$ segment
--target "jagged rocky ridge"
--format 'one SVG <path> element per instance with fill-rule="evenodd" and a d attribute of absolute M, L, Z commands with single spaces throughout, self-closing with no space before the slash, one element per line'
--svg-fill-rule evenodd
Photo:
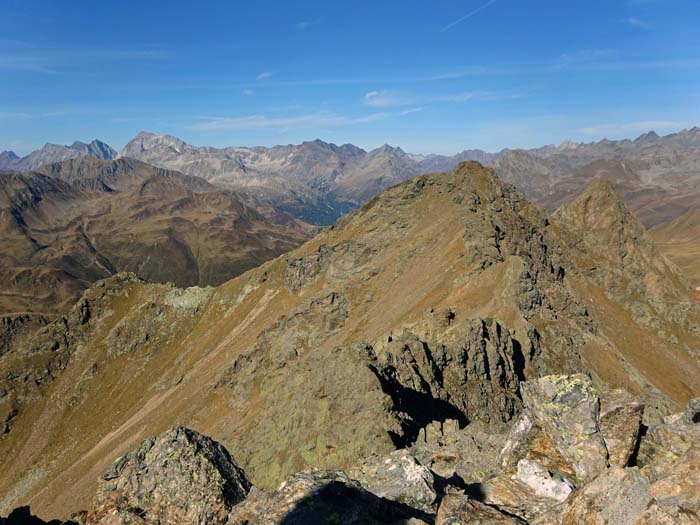
<path fill-rule="evenodd" d="M 177 427 L 143 441 L 135 450 L 119 458 L 101 475 L 98 490 L 88 511 L 74 512 L 69 523 L 92 525 L 142 524 L 155 525 L 219 524 L 382 524 L 441 525 L 546 524 L 550 525 L 603 524 L 629 525 L 692 524 L 700 523 L 700 398 L 692 400 L 683 412 L 672 415 L 664 423 L 648 426 L 642 424 L 644 404 L 623 389 L 598 393 L 585 374 L 545 377 L 524 383 L 524 409 L 508 434 L 491 434 L 470 428 L 441 432 L 441 440 L 422 442 L 423 455 L 429 449 L 430 456 L 422 461 L 415 457 L 416 450 L 402 449 L 384 456 L 370 456 L 345 472 L 310 469 L 290 475 L 276 490 L 264 491 L 252 486 L 241 468 L 222 445 L 193 430 Z M 5 523 L 44 523 L 24 507 L 14 511 Z M 479 455 L 491 472 L 474 471 L 460 462 L 471 455 Z M 453 458 L 450 478 L 437 473 L 445 456 Z M 450 435 L 463 443 L 456 451 L 445 444 Z M 479 442 L 501 443 L 499 447 L 481 448 Z"/>
<path fill-rule="evenodd" d="M 514 185 L 530 199 L 552 211 L 577 195 L 593 180 L 603 178 L 611 180 L 637 216 L 649 227 L 669 220 L 699 206 L 697 157 L 700 146 L 700 130 L 696 127 L 661 137 L 652 131 L 632 140 L 604 140 L 588 143 L 565 142 L 530 150 L 503 150 L 497 153 L 489 153 L 479 150 L 467 150 L 453 156 L 433 155 L 413 155 L 386 145 L 368 152 L 349 144 L 339 146 L 318 140 L 297 145 L 249 148 L 242 147 L 218 148 L 195 147 L 175 137 L 142 132 L 126 145 L 120 154 L 207 178 L 214 183 L 249 191 L 305 219 L 318 224 L 329 224 L 341 215 L 388 187 L 418 174 L 449 171 L 462 161 L 475 160 L 492 166 L 501 179 Z"/>
<path fill-rule="evenodd" d="M 648 293 L 634 299 L 656 316 L 657 326 L 647 326 L 627 302 L 627 287 L 619 294 L 606 294 L 604 280 L 634 281 L 633 268 L 603 258 L 596 268 L 586 266 L 600 248 L 573 224 L 566 229 L 478 164 L 466 163 L 450 174 L 422 176 L 389 190 L 298 249 L 213 290 L 181 290 L 120 275 L 96 284 L 66 319 L 50 325 L 0 358 L 0 369 L 9 371 L 0 384 L 7 393 L 1 406 L 14 412 L 9 431 L 0 440 L 0 488 L 4 512 L 24 502 L 43 515 L 65 516 L 88 505 L 98 474 L 144 439 L 179 424 L 200 430 L 226 446 L 253 484 L 267 491 L 308 465 L 325 470 L 350 469 L 366 458 L 409 448 L 441 478 L 452 479 L 451 463 L 459 466 L 467 484 L 484 481 L 479 471 L 495 473 L 493 463 L 458 451 L 474 439 L 484 449 L 500 450 L 499 436 L 519 415 L 528 399 L 522 385 L 546 374 L 588 372 L 597 386 L 621 386 L 646 401 L 645 423 L 658 422 L 698 393 L 697 333 L 691 331 L 698 318 L 697 304 L 673 310 L 666 295 Z M 644 281 L 668 287 L 677 299 L 690 295 L 661 258 L 646 267 Z M 605 209 L 621 209 L 618 195 L 592 188 L 593 202 Z M 567 480 L 579 484 L 600 472 L 594 467 L 568 473 Z M 650 253 L 622 227 L 622 236 L 608 239 Z M 430 447 L 438 442 L 445 453 L 431 461 Z M 539 472 L 536 465 L 525 464 L 522 476 Z M 576 446 L 578 442 L 557 438 L 557 447 Z M 532 425 L 542 428 L 544 413 Z"/>
<path fill-rule="evenodd" d="M 0 170 L 6 170 L 29 171 L 37 169 L 41 166 L 66 160 L 87 157 L 104 160 L 111 160 L 116 158 L 118 153 L 108 145 L 98 140 L 94 140 L 88 144 L 76 140 L 72 145 L 45 144 L 42 148 L 20 158 L 14 152 L 8 151 L 0 153 Z"/>
<path fill-rule="evenodd" d="M 329 224 L 386 188 L 418 174 L 449 171 L 462 161 L 475 160 L 494 167 L 500 178 L 514 185 L 530 199 L 551 211 L 572 199 L 593 180 L 603 178 L 613 182 L 635 214 L 649 227 L 672 220 L 700 204 L 700 195 L 697 191 L 698 153 L 700 146 L 700 129 L 696 127 L 661 137 L 652 131 L 632 140 L 603 140 L 590 143 L 565 142 L 529 150 L 507 149 L 493 154 L 479 150 L 466 150 L 453 156 L 411 154 L 387 145 L 367 152 L 351 144 L 337 145 L 317 140 L 295 145 L 283 145 L 272 147 L 196 147 L 172 136 L 141 132 L 128 143 L 118 155 L 142 160 L 157 166 L 181 171 L 204 178 L 216 185 L 248 193 L 266 202 L 315 224 Z M 77 142 L 70 146 L 47 145 L 21 159 L 12 152 L 0 152 L 0 169 L 31 170 L 43 165 L 85 155 L 102 159 L 115 159 L 118 153 L 99 141 L 88 144 Z"/>

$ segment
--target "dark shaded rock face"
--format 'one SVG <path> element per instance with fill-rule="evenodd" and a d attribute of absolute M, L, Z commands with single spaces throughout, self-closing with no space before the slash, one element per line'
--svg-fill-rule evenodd
<path fill-rule="evenodd" d="M 512 418 L 521 407 L 519 386 L 524 370 L 526 357 L 522 354 L 521 345 L 513 340 L 508 331 L 494 319 L 476 319 L 463 322 L 454 331 L 460 334 L 460 338 L 440 337 L 433 341 L 424 341 L 407 331 L 383 346 L 372 350 L 370 366 L 377 376 L 384 390 L 393 400 L 397 410 L 407 415 L 400 444 L 405 445 L 414 442 L 420 429 L 435 420 L 458 419 L 464 426 L 468 421 L 505 422 Z"/>
<path fill-rule="evenodd" d="M 222 524 L 227 522 L 227 515 L 230 509 L 245 498 L 251 487 L 243 472 L 231 457 L 225 448 L 210 438 L 188 429 L 177 427 L 156 437 L 147 439 L 133 452 L 116 460 L 110 469 L 103 474 L 93 510 L 89 513 L 87 521 L 91 524 L 128 522 L 140 519 L 146 523 L 171 524 L 190 523 L 205 524 Z"/>

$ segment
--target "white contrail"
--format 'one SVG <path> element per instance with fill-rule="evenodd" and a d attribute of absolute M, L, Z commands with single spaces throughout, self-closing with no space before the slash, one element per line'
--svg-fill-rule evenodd
<path fill-rule="evenodd" d="M 456 25 L 471 17 L 496 2 L 498 0 L 489 0 L 489 1 L 449 24 L 440 30 L 441 32 L 445 32 Z"/>

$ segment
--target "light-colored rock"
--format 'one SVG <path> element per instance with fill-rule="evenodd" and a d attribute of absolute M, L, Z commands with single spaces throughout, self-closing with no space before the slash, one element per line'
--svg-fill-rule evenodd
<path fill-rule="evenodd" d="M 512 478 L 528 487 L 537 495 L 553 499 L 559 502 L 565 501 L 574 489 L 574 485 L 569 481 L 553 474 L 537 462 L 527 459 L 521 459 L 518 463 L 517 472 Z"/>
<path fill-rule="evenodd" d="M 589 378 L 584 373 L 569 376 L 553 375 L 520 384 L 524 403 L 532 417 L 534 424 L 540 426 L 552 439 L 556 447 L 566 459 L 570 461 L 579 481 L 586 481 L 594 478 L 606 468 L 608 454 L 599 425 L 599 401 Z"/>
<path fill-rule="evenodd" d="M 350 470 L 347 475 L 356 480 L 367 490 L 379 496 L 430 512 L 437 498 L 437 494 L 434 486 L 434 477 L 431 471 L 423 465 L 406 450 L 398 450 L 386 456 L 373 456 L 367 459 L 358 466 Z"/>
<path fill-rule="evenodd" d="M 499 465 L 505 469 L 509 467 L 514 466 L 518 463 L 517 451 L 522 447 L 533 427 L 532 419 L 527 410 L 523 411 L 513 425 L 510 430 L 505 444 L 499 455 Z"/>
<path fill-rule="evenodd" d="M 514 480 L 511 475 L 501 474 L 485 480 L 475 492 L 480 495 L 484 503 L 494 506 L 503 511 L 528 521 L 547 513 L 554 507 L 561 505 L 554 499 L 536 494 L 531 488 L 518 481 Z"/>

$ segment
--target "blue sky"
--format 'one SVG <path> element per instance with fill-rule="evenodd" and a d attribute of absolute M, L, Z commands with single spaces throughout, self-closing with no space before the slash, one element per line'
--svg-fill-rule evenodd
<path fill-rule="evenodd" d="M 572 139 L 578 141 L 633 137 L 652 128 L 663 134 L 700 123 L 700 3 L 696 0 L 541 0 L 327 1 L 285 2 L 268 0 L 207 2 L 0 0 L 0 148 L 23 154 L 47 142 L 62 143 L 99 138 L 119 149 L 140 130 L 172 134 L 196 145 L 268 145 L 294 143 L 317 138 L 338 143 L 351 142 L 368 149 L 388 142 L 415 153 L 453 153 L 468 148 L 532 147 Z"/>

